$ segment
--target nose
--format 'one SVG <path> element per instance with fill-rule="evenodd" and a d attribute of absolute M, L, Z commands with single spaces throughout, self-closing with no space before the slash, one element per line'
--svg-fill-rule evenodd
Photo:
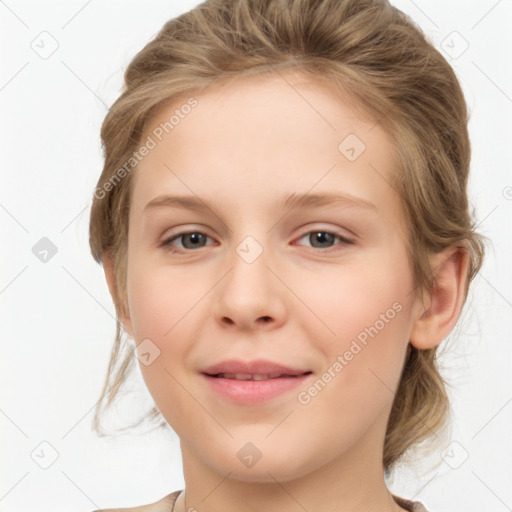
<path fill-rule="evenodd" d="M 285 314 L 285 306 L 283 300 L 284 286 L 276 276 L 268 255 L 268 251 L 252 237 L 247 237 L 233 252 L 230 259 L 231 266 L 215 290 L 214 314 L 217 321 L 228 327 L 245 330 L 262 329 L 274 329 L 283 323 Z"/>

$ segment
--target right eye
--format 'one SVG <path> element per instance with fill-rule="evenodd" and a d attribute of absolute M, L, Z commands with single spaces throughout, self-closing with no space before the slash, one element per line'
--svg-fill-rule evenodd
<path fill-rule="evenodd" d="M 185 232 L 181 232 L 172 236 L 173 237 L 168 238 L 161 243 L 161 247 L 172 252 L 180 252 L 192 250 L 203 247 L 202 242 L 205 242 L 208 236 L 201 232 L 197 231 L 189 231 Z M 172 243 L 176 240 L 180 239 L 184 242 L 182 246 L 177 249 Z"/>

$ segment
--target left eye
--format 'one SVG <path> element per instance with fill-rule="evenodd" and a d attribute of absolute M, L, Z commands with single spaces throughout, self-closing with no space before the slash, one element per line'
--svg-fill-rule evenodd
<path fill-rule="evenodd" d="M 307 237 L 309 241 L 315 244 L 317 243 L 321 245 L 317 246 L 313 247 L 318 249 L 326 248 L 325 244 L 329 244 L 335 240 L 333 239 L 337 239 L 341 240 L 341 245 L 348 245 L 353 243 L 353 241 L 333 232 L 322 230 L 313 230 L 303 235 L 299 240 L 303 238 Z M 332 247 L 327 247 L 328 250 Z"/>
<path fill-rule="evenodd" d="M 202 242 L 205 242 L 209 237 L 201 232 L 184 232 L 175 235 L 172 237 L 164 241 L 161 245 L 173 252 L 180 252 L 180 250 L 191 250 L 203 247 Z M 341 245 L 346 245 L 353 244 L 353 241 L 336 233 L 324 230 L 314 230 L 308 232 L 301 236 L 298 240 L 308 237 L 308 240 L 312 243 L 314 248 L 321 249 L 329 249 L 333 247 L 326 247 L 337 239 L 341 241 Z M 172 243 L 173 241 L 182 239 L 183 243 L 181 247 L 176 248 Z"/>

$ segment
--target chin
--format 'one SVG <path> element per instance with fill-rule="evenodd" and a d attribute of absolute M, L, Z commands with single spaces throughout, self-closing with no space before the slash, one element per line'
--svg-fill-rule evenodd
<path fill-rule="evenodd" d="M 230 479 L 250 483 L 270 483 L 291 481 L 305 476 L 322 465 L 318 454 L 299 453 L 296 448 L 302 446 L 298 443 L 294 448 L 282 445 L 281 451 L 271 443 L 245 441 L 241 443 L 231 440 L 230 446 L 219 446 L 220 452 L 216 453 L 201 451 L 204 463 L 214 468 L 217 473 L 228 475 Z"/>

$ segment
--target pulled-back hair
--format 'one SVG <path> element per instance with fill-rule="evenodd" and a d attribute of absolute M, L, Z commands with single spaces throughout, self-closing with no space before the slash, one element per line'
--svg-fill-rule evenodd
<path fill-rule="evenodd" d="M 115 302 L 118 317 L 126 311 L 126 262 L 130 200 L 134 170 L 126 172 L 126 164 L 140 145 L 142 134 L 155 110 L 176 98 L 190 96 L 222 78 L 292 69 L 326 82 L 355 101 L 356 106 L 390 135 L 399 158 L 399 167 L 392 185 L 399 194 L 408 230 L 408 253 L 412 268 L 416 294 L 431 290 L 435 282 L 428 256 L 454 245 L 469 253 L 470 259 L 464 297 L 465 304 L 470 283 L 482 265 L 485 237 L 477 233 L 468 203 L 467 188 L 470 159 L 470 143 L 468 133 L 468 113 L 462 90 L 453 69 L 409 17 L 383 0 L 207 0 L 188 12 L 168 21 L 154 38 L 133 59 L 126 70 L 123 92 L 106 115 L 101 131 L 105 162 L 94 196 L 90 220 L 90 245 L 93 256 L 99 262 L 109 254 L 113 259 L 117 286 Z M 389 418 L 384 445 L 383 465 L 387 473 L 409 448 L 429 439 L 446 425 L 449 409 L 445 383 L 439 371 L 435 348 L 420 351 L 411 344 Z M 103 391 L 95 412 L 94 427 L 99 435 L 101 413 L 112 404 L 133 365 L 134 356 L 119 322 Z M 157 408 L 153 406 L 149 418 L 163 418 Z M 122 179 L 112 182 L 123 167 Z"/>

